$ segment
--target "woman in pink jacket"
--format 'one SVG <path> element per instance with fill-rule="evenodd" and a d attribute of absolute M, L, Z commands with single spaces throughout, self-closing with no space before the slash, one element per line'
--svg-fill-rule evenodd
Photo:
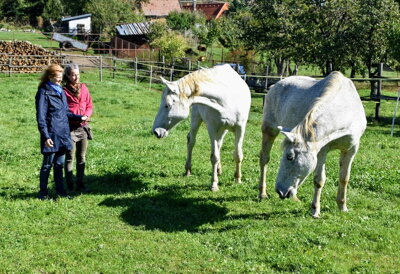
<path fill-rule="evenodd" d="M 71 192 L 74 188 L 73 177 L 73 164 L 76 155 L 76 191 L 81 192 L 88 192 L 88 190 L 85 186 L 84 181 L 86 154 L 88 146 L 88 140 L 92 139 L 92 133 L 87 121 L 89 121 L 93 111 L 92 99 L 86 85 L 80 82 L 80 73 L 78 65 L 74 64 L 70 64 L 65 67 L 63 79 L 64 83 L 64 87 L 63 88 L 66 95 L 69 110 L 74 114 L 86 116 L 86 121 L 80 122 L 70 121 L 70 127 L 72 143 L 72 150 L 66 152 L 65 170 L 67 187 Z"/>

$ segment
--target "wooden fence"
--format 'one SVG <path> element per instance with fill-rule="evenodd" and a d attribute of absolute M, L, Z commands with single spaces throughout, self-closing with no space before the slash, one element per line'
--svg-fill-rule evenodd
<path fill-rule="evenodd" d="M 80 66 L 81 70 L 98 70 L 99 80 L 103 81 L 104 78 L 111 79 L 117 79 L 121 77 L 132 79 L 133 84 L 140 82 L 148 82 L 151 89 L 154 83 L 161 84 L 160 76 L 173 81 L 178 79 L 189 73 L 202 67 L 200 62 L 193 62 L 187 59 L 176 60 L 173 62 L 166 62 L 164 57 L 160 62 L 138 60 L 138 58 L 133 59 L 124 59 L 99 55 L 93 56 L 81 55 L 60 54 L 57 56 L 63 66 L 69 63 L 76 63 Z M 369 101 L 374 101 L 376 104 L 375 118 L 379 121 L 380 104 L 382 100 L 397 100 L 398 96 L 391 96 L 383 95 L 381 91 L 384 87 L 388 90 L 395 91 L 399 89 L 400 78 L 352 78 L 351 80 L 358 86 L 371 87 L 371 91 L 370 95 L 361 97 L 362 100 Z M 275 75 L 270 75 L 267 67 L 266 75 L 241 75 L 253 92 L 265 94 L 268 90 L 270 86 L 283 78 L 283 76 Z M 10 60 L 5 60 L 0 66 L 0 73 L 7 74 L 11 77 L 14 73 L 22 73 L 24 65 L 23 62 L 17 66 L 13 65 L 11 61 L 14 56 L 9 56 Z M 49 60 L 49 56 L 34 56 L 35 60 L 43 60 L 38 64 L 44 64 L 41 66 L 35 66 L 36 72 L 42 71 L 48 64 Z M 19 60 L 23 59 L 30 60 L 31 56 L 18 56 Z M 25 65 L 28 68 L 33 66 Z M 238 69 L 240 64 L 236 64 Z"/>

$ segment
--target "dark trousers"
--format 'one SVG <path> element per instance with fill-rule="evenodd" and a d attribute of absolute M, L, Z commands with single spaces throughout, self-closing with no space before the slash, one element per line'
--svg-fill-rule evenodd
<path fill-rule="evenodd" d="M 40 171 L 40 189 L 39 194 L 43 196 L 48 195 L 48 181 L 51 169 L 54 164 L 53 172 L 55 185 L 57 194 L 61 195 L 65 194 L 63 179 L 63 168 L 65 160 L 65 151 L 63 150 L 53 153 L 43 153 L 43 160 L 42 165 Z"/>
<path fill-rule="evenodd" d="M 73 190 L 73 164 L 76 155 L 76 176 L 77 180 L 76 183 L 78 189 L 84 187 L 84 177 L 85 169 L 86 153 L 88 146 L 88 139 L 85 138 L 76 142 L 72 142 L 73 147 L 71 151 L 67 151 L 66 156 L 65 168 L 66 180 L 68 189 Z"/>

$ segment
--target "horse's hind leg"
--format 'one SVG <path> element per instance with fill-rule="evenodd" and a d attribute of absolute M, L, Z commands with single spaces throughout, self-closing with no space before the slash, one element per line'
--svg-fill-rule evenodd
<path fill-rule="evenodd" d="M 270 159 L 270 152 L 275 139 L 278 133 L 275 133 L 273 129 L 267 126 L 263 126 L 262 129 L 262 144 L 260 154 L 260 158 L 259 162 L 260 168 L 260 172 L 259 193 L 259 198 L 262 199 L 267 197 L 266 188 L 266 170 L 267 172 L 266 166 L 268 163 Z"/>
<path fill-rule="evenodd" d="M 211 187 L 210 187 L 212 191 L 217 191 L 219 190 L 218 183 L 218 167 L 220 164 L 220 149 L 219 144 L 223 140 L 221 140 L 224 136 L 225 131 L 221 133 L 215 132 L 214 128 L 212 126 L 208 125 L 208 129 L 211 145 L 211 154 L 210 158 L 212 166 L 212 182 Z"/>
<path fill-rule="evenodd" d="M 202 122 L 202 120 L 198 111 L 196 108 L 192 108 L 191 119 L 191 123 L 190 130 L 187 136 L 187 156 L 185 166 L 185 172 L 187 177 L 191 174 L 192 164 L 192 153 L 196 140 L 196 136 L 200 126 Z"/>
<path fill-rule="evenodd" d="M 221 137 L 217 142 L 219 151 L 221 151 L 222 146 L 223 144 L 224 138 L 226 134 L 228 131 L 229 130 L 225 130 Z M 217 170 L 217 174 L 220 175 L 222 174 L 222 168 L 221 159 L 218 163 Z"/>
<path fill-rule="evenodd" d="M 343 211 L 348 211 L 346 204 L 347 186 L 350 176 L 352 162 L 358 150 L 359 145 L 357 144 L 346 151 L 342 151 L 340 157 L 340 166 L 339 183 L 337 197 L 337 204 L 340 210 Z"/>
<path fill-rule="evenodd" d="M 235 179 L 237 183 L 241 183 L 241 179 L 242 175 L 241 170 L 241 164 L 243 160 L 243 153 L 242 149 L 244 136 L 245 132 L 245 124 L 244 126 L 238 127 L 235 132 L 235 144 L 234 159 L 236 164 L 235 175 Z"/>

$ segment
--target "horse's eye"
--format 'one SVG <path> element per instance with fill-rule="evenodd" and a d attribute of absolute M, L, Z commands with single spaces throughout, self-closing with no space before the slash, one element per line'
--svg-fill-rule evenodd
<path fill-rule="evenodd" d="M 170 107 L 168 105 L 164 105 L 166 106 L 164 107 L 168 109 Z"/>
<path fill-rule="evenodd" d="M 288 162 L 289 161 L 293 161 L 294 159 L 294 155 L 292 154 L 288 154 L 287 157 Z"/>

